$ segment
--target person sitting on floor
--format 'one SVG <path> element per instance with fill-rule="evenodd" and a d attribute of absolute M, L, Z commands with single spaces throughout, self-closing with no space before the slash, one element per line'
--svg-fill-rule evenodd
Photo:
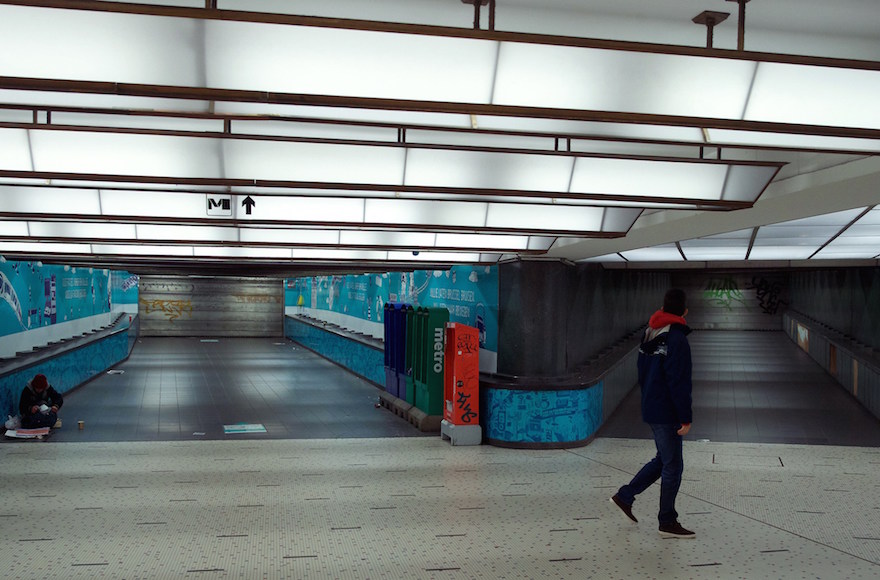
<path fill-rule="evenodd" d="M 45 375 L 37 374 L 28 383 L 22 391 L 19 408 L 22 428 L 28 429 L 46 427 L 61 428 L 61 420 L 56 416 L 63 403 L 63 397 L 49 383 Z"/>

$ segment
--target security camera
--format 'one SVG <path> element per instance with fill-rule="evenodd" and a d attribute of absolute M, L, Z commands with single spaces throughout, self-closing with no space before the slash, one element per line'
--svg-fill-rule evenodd
<path fill-rule="evenodd" d="M 419 251 L 412 251 L 412 255 L 414 256 L 418 256 L 419 255 Z"/>

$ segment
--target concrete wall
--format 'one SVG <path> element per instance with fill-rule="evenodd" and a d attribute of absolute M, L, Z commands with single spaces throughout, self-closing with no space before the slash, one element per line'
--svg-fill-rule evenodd
<path fill-rule="evenodd" d="M 662 303 L 663 294 L 670 285 L 669 273 L 642 271 L 607 270 L 591 265 L 577 266 L 556 261 L 517 261 L 499 265 L 499 342 L 498 373 L 521 376 L 557 376 L 573 372 L 605 348 L 647 323 L 649 317 Z"/>
<path fill-rule="evenodd" d="M 880 268 L 845 268 L 795 272 L 791 272 L 791 308 L 827 325 L 852 339 L 875 348 L 880 348 Z"/>

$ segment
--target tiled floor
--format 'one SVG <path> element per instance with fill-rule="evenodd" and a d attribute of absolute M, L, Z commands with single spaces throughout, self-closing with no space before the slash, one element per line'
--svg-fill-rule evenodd
<path fill-rule="evenodd" d="M 421 432 L 386 410 L 374 407 L 378 399 L 378 389 L 310 351 L 289 341 L 264 339 L 142 338 L 136 345 L 129 360 L 118 366 L 123 374 L 104 374 L 67 396 L 61 414 L 65 427 L 52 435 L 52 441 L 120 441 L 224 439 L 223 425 L 242 423 L 265 425 L 266 433 L 243 435 L 250 438 L 276 439 L 422 436 Z M 84 420 L 84 429 L 79 431 L 76 424 Z"/>
<path fill-rule="evenodd" d="M 453 447 L 434 437 L 372 439 L 13 444 L 1 446 L 0 561 L 6 578 L 347 578 L 441 578 L 831 578 L 874 579 L 880 576 L 880 449 L 686 442 L 687 471 L 678 504 L 682 522 L 699 533 L 695 540 L 662 539 L 656 531 L 657 486 L 647 491 L 634 506 L 640 525 L 627 524 L 607 499 L 652 453 L 651 441 L 600 438 L 587 447 L 569 451 L 525 451 L 487 447 Z"/>
<path fill-rule="evenodd" d="M 696 540 L 662 539 L 656 532 L 657 485 L 645 492 L 634 506 L 640 525 L 628 525 L 607 500 L 653 453 L 653 442 L 639 438 L 638 400 L 630 400 L 588 447 L 571 450 L 510 450 L 487 446 L 453 447 L 436 436 L 409 438 L 420 433 L 384 409 L 375 408 L 376 389 L 290 342 L 252 340 L 144 339 L 118 374 L 104 375 L 67 397 L 62 414 L 66 425 L 46 441 L 10 441 L 0 446 L 0 564 L 6 578 L 390 578 L 880 578 L 880 425 L 779 333 L 705 333 L 694 333 L 696 434 L 685 443 L 686 472 L 678 504 L 682 523 L 698 532 Z M 223 435 L 222 424 L 265 423 L 267 434 Z M 76 430 L 76 419 L 85 420 L 85 430 Z"/>

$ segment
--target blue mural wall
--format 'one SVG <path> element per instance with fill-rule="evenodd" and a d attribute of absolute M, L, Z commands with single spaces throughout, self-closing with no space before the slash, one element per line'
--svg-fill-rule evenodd
<path fill-rule="evenodd" d="M 466 324 L 480 330 L 480 347 L 494 352 L 498 351 L 498 266 L 455 266 L 447 270 L 423 270 L 408 272 L 338 276 L 324 276 L 286 280 L 285 306 L 301 306 L 340 313 L 378 323 L 383 323 L 383 310 L 385 302 L 405 302 L 417 307 L 446 307 L 450 313 L 450 321 Z"/>
<path fill-rule="evenodd" d="M 137 305 L 139 296 L 139 276 L 123 271 L 111 271 L 111 303 L 112 307 L 124 305 Z M 137 308 L 132 309 L 136 312 Z"/>
<path fill-rule="evenodd" d="M 20 370 L 0 376 L 0 410 L 4 419 L 9 415 L 17 415 L 20 395 L 27 382 L 36 374 L 44 374 L 55 389 L 63 394 L 110 368 L 127 357 L 129 353 L 131 326 L 128 332 L 119 332 L 100 340 Z"/>
<path fill-rule="evenodd" d="M 603 421 L 603 384 L 601 383 L 581 389 L 567 390 L 518 390 L 483 387 L 481 395 L 481 414 L 485 428 L 484 437 L 494 444 L 538 444 L 542 447 L 582 443 L 597 431 Z"/>
<path fill-rule="evenodd" d="M 285 316 L 285 336 L 301 344 L 323 356 L 343 366 L 353 372 L 381 386 L 385 382 L 384 361 L 384 350 L 371 346 L 291 318 Z"/>
<path fill-rule="evenodd" d="M 4 336 L 105 313 L 111 312 L 113 304 L 137 303 L 137 277 L 125 272 L 44 264 L 37 261 L 11 261 L 0 257 L 0 336 Z"/>

